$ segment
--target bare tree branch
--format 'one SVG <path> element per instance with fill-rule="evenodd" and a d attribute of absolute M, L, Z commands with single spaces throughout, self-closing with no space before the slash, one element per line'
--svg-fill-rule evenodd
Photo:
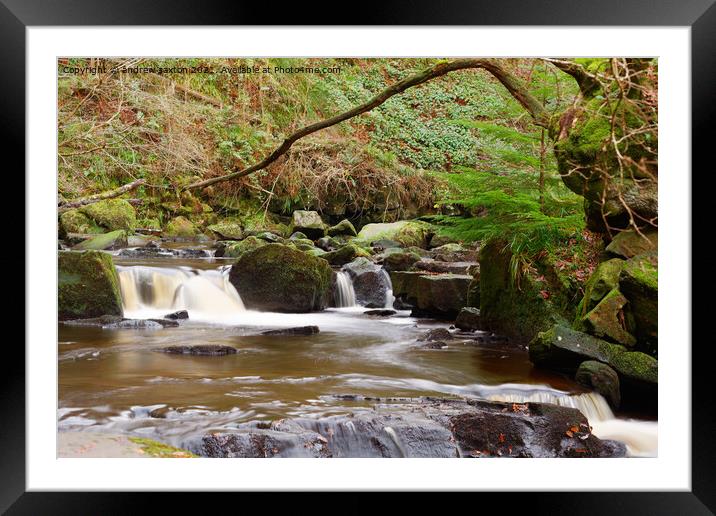
<path fill-rule="evenodd" d="M 601 87 L 601 85 L 595 76 L 589 73 L 580 65 L 572 61 L 547 58 L 543 61 L 545 61 L 550 63 L 562 71 L 573 77 L 577 83 L 583 96 L 586 97 L 592 97 Z"/>
<path fill-rule="evenodd" d="M 457 70 L 476 68 L 480 68 L 489 72 L 499 80 L 516 100 L 530 113 L 536 125 L 547 127 L 549 120 L 549 115 L 542 104 L 533 96 L 529 92 L 526 86 L 516 77 L 492 59 L 481 59 L 467 58 L 450 61 L 442 61 L 420 72 L 393 84 L 366 102 L 352 109 L 328 119 L 303 127 L 286 138 L 283 143 L 261 161 L 247 168 L 221 176 L 193 183 L 184 187 L 183 190 L 201 188 L 225 181 L 240 178 L 265 168 L 287 152 L 297 140 L 320 130 L 337 124 L 371 110 L 387 101 L 391 97 L 401 93 L 410 88 Z"/>

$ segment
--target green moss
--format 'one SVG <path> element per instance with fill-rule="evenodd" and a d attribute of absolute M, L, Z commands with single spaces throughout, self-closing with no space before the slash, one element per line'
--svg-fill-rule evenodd
<path fill-rule="evenodd" d="M 608 339 L 628 347 L 633 347 L 636 343 L 636 339 L 630 332 L 629 326 L 633 326 L 631 315 L 626 307 L 628 301 L 617 288 L 613 288 L 583 319 L 584 325 L 590 333 L 596 336 Z"/>
<path fill-rule="evenodd" d="M 128 231 L 132 231 L 137 227 L 136 214 L 135 210 L 131 204 L 125 200 L 121 199 L 108 199 L 79 208 L 79 211 L 91 219 L 98 225 L 103 227 L 110 231 L 122 229 Z"/>
<path fill-rule="evenodd" d="M 254 250 L 267 245 L 266 241 L 259 239 L 254 236 L 250 236 L 243 240 L 227 246 L 224 252 L 224 257 L 240 258 L 245 253 L 249 251 Z"/>
<path fill-rule="evenodd" d="M 581 319 L 598 304 L 607 293 L 618 287 L 620 273 L 625 262 L 620 259 L 612 259 L 599 264 L 585 285 L 585 293 L 577 312 L 577 317 Z"/>
<path fill-rule="evenodd" d="M 140 445 L 143 452 L 152 457 L 161 458 L 195 458 L 197 456 L 188 451 L 168 445 L 146 438 L 130 437 L 129 440 L 136 444 Z"/>
<path fill-rule="evenodd" d="M 99 235 L 90 239 L 84 241 L 78 244 L 73 247 L 74 250 L 104 250 L 115 249 L 127 246 L 128 245 L 127 232 L 123 230 L 117 230 L 108 233 Z"/>
<path fill-rule="evenodd" d="M 658 363 L 656 359 L 642 352 L 625 352 L 617 355 L 613 358 L 610 364 L 619 374 L 627 378 L 655 384 L 658 383 Z"/>
<path fill-rule="evenodd" d="M 184 216 L 178 216 L 171 220 L 166 226 L 163 233 L 165 237 L 180 238 L 193 238 L 199 235 L 200 232 L 196 226 Z"/>
<path fill-rule="evenodd" d="M 225 219 L 217 223 L 209 226 L 206 228 L 221 239 L 235 240 L 239 240 L 243 238 L 243 229 L 239 220 Z"/>
<path fill-rule="evenodd" d="M 75 209 L 64 212 L 60 216 L 60 235 L 64 237 L 69 233 L 87 234 L 102 233 L 105 231 L 100 227 L 91 219 L 86 215 Z"/>
<path fill-rule="evenodd" d="M 424 248 L 427 246 L 428 237 L 432 236 L 433 230 L 430 224 L 420 221 L 400 221 L 392 223 L 383 223 L 369 224 L 363 227 L 356 237 L 368 243 L 383 239 L 395 241 L 404 246 L 414 246 Z"/>
<path fill-rule="evenodd" d="M 103 315 L 123 315 L 122 302 L 118 276 L 110 254 L 99 251 L 60 251 L 58 258 L 58 316 L 60 320 L 95 317 Z"/>

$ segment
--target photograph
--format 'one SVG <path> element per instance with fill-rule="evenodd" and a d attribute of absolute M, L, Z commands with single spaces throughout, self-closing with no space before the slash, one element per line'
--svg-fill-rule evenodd
<path fill-rule="evenodd" d="M 43 61 L 56 69 L 56 175 L 46 169 L 46 182 L 56 181 L 56 245 L 57 302 L 57 458 L 615 458 L 658 460 L 658 280 L 659 56 L 535 57 L 259 57 L 65 56 Z"/>

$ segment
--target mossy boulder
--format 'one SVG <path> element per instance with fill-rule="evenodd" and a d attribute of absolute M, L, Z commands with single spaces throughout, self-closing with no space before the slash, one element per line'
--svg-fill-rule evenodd
<path fill-rule="evenodd" d="M 103 233 L 105 230 L 99 226 L 90 218 L 76 209 L 72 209 L 62 213 L 59 218 L 59 235 L 64 239 L 68 233 L 81 234 L 96 234 Z"/>
<path fill-rule="evenodd" d="M 619 281 L 619 289 L 628 300 L 634 320 L 637 349 L 656 356 L 658 351 L 658 258 L 656 252 L 649 252 L 635 257 L 627 261 L 620 274 Z"/>
<path fill-rule="evenodd" d="M 369 258 L 370 254 L 365 251 L 361 248 L 352 244 L 347 244 L 342 247 L 334 251 L 328 252 L 321 256 L 332 265 L 341 266 L 351 262 L 359 257 Z"/>
<path fill-rule="evenodd" d="M 357 234 L 356 230 L 352 223 L 347 219 L 343 219 L 342 221 L 335 225 L 327 229 L 327 235 L 332 236 L 338 236 L 342 235 L 351 236 L 355 237 Z"/>
<path fill-rule="evenodd" d="M 189 220 L 183 216 L 177 216 L 169 221 L 164 230 L 163 235 L 164 237 L 173 238 L 180 238 L 189 239 L 197 237 L 200 233 L 199 229 Z"/>
<path fill-rule="evenodd" d="M 58 318 L 62 320 L 95 317 L 106 315 L 112 315 L 123 316 L 122 300 L 118 276 L 110 255 L 100 251 L 60 251 L 58 257 Z"/>
<path fill-rule="evenodd" d="M 275 233 L 268 231 L 264 231 L 259 233 L 254 236 L 261 240 L 263 240 L 269 243 L 284 243 L 285 239 L 281 236 Z"/>
<path fill-rule="evenodd" d="M 241 241 L 228 244 L 223 249 L 221 256 L 232 258 L 240 258 L 245 253 L 267 245 L 266 241 L 257 238 L 253 236 L 250 236 Z"/>
<path fill-rule="evenodd" d="M 516 343 L 529 343 L 539 332 L 547 330 L 557 323 L 563 323 L 574 318 L 564 307 L 570 304 L 564 301 L 559 285 L 550 285 L 540 281 L 528 272 L 513 277 L 511 263 L 512 255 L 504 242 L 494 241 L 482 246 L 480 253 L 479 299 L 482 322 L 485 328 L 506 336 Z M 475 302 L 473 297 L 469 303 Z"/>
<path fill-rule="evenodd" d="M 619 375 L 609 366 L 597 361 L 589 360 L 581 363 L 575 375 L 575 380 L 586 387 L 592 389 L 602 395 L 614 409 L 618 409 L 621 401 Z"/>
<path fill-rule="evenodd" d="M 81 207 L 79 211 L 94 221 L 97 225 L 102 227 L 109 231 L 121 230 L 132 231 L 137 227 L 136 212 L 133 206 L 125 200 L 121 199 L 108 199 Z"/>
<path fill-rule="evenodd" d="M 421 271 L 416 272 L 410 271 L 390 271 L 390 277 L 393 289 L 393 295 L 402 302 L 412 306 L 417 306 L 418 290 L 419 292 L 418 282 L 420 277 L 425 276 L 425 273 Z"/>
<path fill-rule="evenodd" d="M 598 304 L 604 297 L 608 293 L 618 287 L 619 281 L 619 277 L 625 261 L 621 259 L 615 258 L 600 263 L 587 281 L 584 288 L 585 294 L 577 309 L 577 317 L 582 318 Z"/>
<path fill-rule="evenodd" d="M 383 261 L 383 266 L 387 272 L 398 271 L 403 271 L 411 269 L 415 263 L 421 260 L 421 255 L 412 251 L 405 251 L 401 249 L 397 249 L 397 252 L 386 252 Z"/>
<path fill-rule="evenodd" d="M 207 227 L 208 230 L 219 239 L 228 240 L 240 240 L 243 238 L 244 234 L 240 221 L 236 220 L 226 219 Z"/>
<path fill-rule="evenodd" d="M 436 260 L 446 262 L 473 262 L 477 260 L 478 254 L 476 250 L 466 248 L 459 244 L 453 243 L 449 243 L 431 250 L 431 256 Z"/>
<path fill-rule="evenodd" d="M 472 277 L 468 275 L 445 274 L 437 275 L 424 275 L 418 278 L 417 307 L 417 315 L 427 315 L 440 318 L 453 319 L 457 316 L 461 309 L 467 305 L 467 293 Z"/>
<path fill-rule="evenodd" d="M 375 223 L 365 225 L 358 234 L 357 237 L 367 242 L 373 242 L 381 240 L 391 240 L 397 242 L 404 247 L 413 246 L 423 248 L 427 247 L 428 238 L 433 235 L 433 230 L 430 224 L 420 221 L 399 221 L 391 223 Z"/>
<path fill-rule="evenodd" d="M 290 235 L 289 240 L 293 241 L 294 240 L 304 240 L 302 239 L 310 240 L 305 234 L 299 231 L 296 231 Z"/>
<path fill-rule="evenodd" d="M 316 241 L 316 246 L 327 252 L 334 251 L 343 245 L 340 241 L 335 238 L 330 236 L 326 236 L 321 238 Z"/>
<path fill-rule="evenodd" d="M 294 232 L 298 231 L 303 233 L 310 239 L 315 240 L 325 236 L 327 226 L 316 211 L 297 210 L 293 212 L 292 225 L 292 231 Z"/>
<path fill-rule="evenodd" d="M 127 247 L 128 243 L 127 232 L 123 230 L 118 230 L 103 234 L 102 234 L 79 243 L 72 248 L 75 250 L 109 250 L 118 249 L 123 247 Z"/>
<path fill-rule="evenodd" d="M 627 307 L 628 301 L 617 288 L 613 288 L 581 321 L 582 325 L 588 333 L 632 348 L 636 345 L 636 338 L 630 333 L 630 329 L 633 325 L 631 314 Z"/>
<path fill-rule="evenodd" d="M 432 236 L 429 242 L 429 246 L 431 249 L 440 247 L 446 245 L 446 244 L 459 243 L 458 239 L 448 235 L 442 234 L 438 232 Z"/>
<path fill-rule="evenodd" d="M 300 313 L 325 309 L 331 284 L 332 271 L 327 261 L 281 244 L 268 244 L 243 254 L 232 267 L 229 276 L 231 282 L 237 290 L 247 308 L 256 310 Z"/>
<path fill-rule="evenodd" d="M 627 230 L 617 234 L 606 248 L 607 252 L 620 257 L 628 259 L 641 254 L 658 250 L 658 233 L 656 230 L 650 231 L 642 231 L 638 233 L 632 230 Z"/>

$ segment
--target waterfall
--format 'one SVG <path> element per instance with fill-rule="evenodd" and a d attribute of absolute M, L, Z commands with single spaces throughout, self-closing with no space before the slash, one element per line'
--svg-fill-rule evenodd
<path fill-rule="evenodd" d="M 140 318 L 150 316 L 156 316 L 160 312 L 183 310 L 220 315 L 224 314 L 228 315 L 246 311 L 238 293 L 228 279 L 228 267 L 217 270 L 196 270 L 185 267 L 175 268 L 136 266 L 117 266 L 124 311 L 127 316 Z"/>
<path fill-rule="evenodd" d="M 488 394 L 486 398 L 492 401 L 512 402 L 517 403 L 536 402 L 556 404 L 561 406 L 576 408 L 586 417 L 592 427 L 592 433 L 601 439 L 612 439 L 626 443 L 628 455 L 637 457 L 641 456 L 648 457 L 656 456 L 658 441 L 657 435 L 658 427 L 657 422 L 622 419 L 617 419 L 605 399 L 599 394 L 595 392 L 580 394 L 561 394 L 557 392 L 542 391 L 532 392 L 505 392 Z"/>
<path fill-rule="evenodd" d="M 380 271 L 384 278 L 387 285 L 385 296 L 385 303 L 384 308 L 388 309 L 392 309 L 394 305 L 396 299 L 393 293 L 392 282 L 389 273 L 383 268 L 381 268 Z"/>
<path fill-rule="evenodd" d="M 351 307 L 356 306 L 356 297 L 351 278 L 346 272 L 340 271 L 336 271 L 336 279 L 334 293 L 335 306 L 340 308 L 345 307 Z"/>

